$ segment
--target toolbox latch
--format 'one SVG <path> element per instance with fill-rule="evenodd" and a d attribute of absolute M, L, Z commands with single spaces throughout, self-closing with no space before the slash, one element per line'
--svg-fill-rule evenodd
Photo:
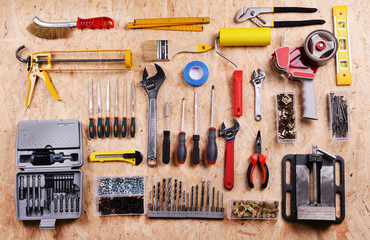
<path fill-rule="evenodd" d="M 40 222 L 39 228 L 42 229 L 54 229 L 55 225 L 56 219 L 42 219 Z"/>

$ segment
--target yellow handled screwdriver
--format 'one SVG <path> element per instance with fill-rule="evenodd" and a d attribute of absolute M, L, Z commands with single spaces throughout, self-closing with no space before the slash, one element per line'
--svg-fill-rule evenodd
<path fill-rule="evenodd" d="M 143 157 L 140 151 L 114 151 L 112 152 L 92 153 L 90 156 L 90 161 L 95 162 L 115 161 L 121 161 L 130 163 L 134 165 L 139 165 L 142 161 Z"/>

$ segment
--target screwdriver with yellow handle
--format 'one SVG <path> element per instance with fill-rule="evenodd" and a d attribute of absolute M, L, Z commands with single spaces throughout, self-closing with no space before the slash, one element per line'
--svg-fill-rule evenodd
<path fill-rule="evenodd" d="M 143 157 L 141 153 L 142 152 L 137 151 L 133 150 L 135 151 L 115 151 L 111 152 L 93 153 L 90 156 L 90 161 L 95 162 L 115 161 L 121 161 L 130 163 L 134 165 L 139 165 L 142 161 Z"/>

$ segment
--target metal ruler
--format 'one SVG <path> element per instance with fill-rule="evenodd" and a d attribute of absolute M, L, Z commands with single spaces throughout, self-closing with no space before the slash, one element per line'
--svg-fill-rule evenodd
<path fill-rule="evenodd" d="M 338 41 L 339 45 L 338 50 L 336 56 L 336 65 L 337 81 L 337 85 L 351 85 L 352 83 L 351 53 L 350 48 L 349 22 L 348 15 L 348 10 L 347 6 L 334 6 L 333 9 L 334 23 L 334 27 L 335 35 Z"/>

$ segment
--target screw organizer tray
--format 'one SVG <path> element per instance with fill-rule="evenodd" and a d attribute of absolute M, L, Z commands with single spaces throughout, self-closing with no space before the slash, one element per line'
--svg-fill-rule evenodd
<path fill-rule="evenodd" d="M 76 219 L 80 217 L 82 212 L 82 204 L 83 174 L 81 170 L 76 169 L 82 166 L 83 162 L 82 135 L 81 124 L 79 120 L 73 119 L 59 119 L 57 120 L 40 120 L 22 121 L 18 123 L 16 143 L 16 157 L 15 162 L 16 166 L 22 170 L 16 173 L 15 180 L 15 192 L 16 214 L 18 220 L 40 220 L 40 229 L 53 229 L 55 225 L 56 219 Z"/>

